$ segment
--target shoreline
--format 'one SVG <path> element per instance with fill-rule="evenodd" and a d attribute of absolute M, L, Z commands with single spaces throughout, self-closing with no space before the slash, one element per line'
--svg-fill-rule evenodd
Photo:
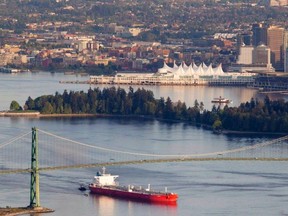
<path fill-rule="evenodd" d="M 39 112 L 8 112 L 2 111 L 1 113 L 0 111 L 0 116 L 7 117 L 42 117 L 91 117 L 102 116 L 106 116 L 105 114 L 91 114 L 87 113 L 79 114 L 42 114 Z M 112 116 L 113 115 L 108 115 L 107 113 L 107 116 Z"/>
<path fill-rule="evenodd" d="M 0 207 L 0 216 L 13 216 L 26 214 L 43 213 L 51 213 L 56 211 L 51 209 L 43 207 L 37 207 L 33 208 L 29 207 L 5 207 L 7 208 Z"/>
<path fill-rule="evenodd" d="M 124 115 L 102 114 L 92 114 L 88 113 L 74 114 L 42 114 L 39 112 L 18 112 L 0 111 L 0 117 L 12 117 L 37 118 L 77 118 L 98 117 L 102 117 L 117 118 L 121 117 L 130 118 L 152 119 L 160 121 L 166 121 L 168 120 L 162 119 L 160 119 L 152 117 L 140 115 Z M 207 130 L 212 131 L 217 134 L 222 134 L 227 135 L 231 134 L 244 135 L 271 135 L 269 136 L 276 135 L 285 135 L 288 133 L 282 132 L 270 132 L 248 131 L 236 131 L 228 130 L 214 131 L 209 127 L 205 125 L 201 125 L 200 127 L 202 127 Z M 182 122 L 180 121 L 170 120 L 168 121 L 174 122 Z M 182 123 L 187 123 L 191 124 L 188 122 L 184 122 Z"/>

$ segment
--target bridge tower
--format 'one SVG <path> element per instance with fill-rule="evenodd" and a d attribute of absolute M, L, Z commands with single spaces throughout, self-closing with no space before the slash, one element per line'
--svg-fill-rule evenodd
<path fill-rule="evenodd" d="M 30 192 L 30 205 L 29 205 L 31 208 L 40 207 L 40 198 L 39 183 L 39 179 L 38 160 L 38 143 L 37 130 L 34 126 L 32 129 L 32 138 L 31 157 L 31 173 Z"/>

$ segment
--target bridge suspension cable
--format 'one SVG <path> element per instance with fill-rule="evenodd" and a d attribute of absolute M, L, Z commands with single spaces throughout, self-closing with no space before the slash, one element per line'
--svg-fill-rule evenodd
<path fill-rule="evenodd" d="M 0 144 L 0 149 L 10 144 L 14 143 L 22 138 L 28 136 L 26 135 L 31 134 L 31 132 L 27 132 L 29 133 L 26 133 L 15 138 L 14 138 L 7 142 L 2 144 Z"/>
<path fill-rule="evenodd" d="M 207 153 L 187 154 L 155 154 L 141 153 L 117 150 L 95 146 L 83 143 L 69 139 L 50 133 L 39 129 L 37 130 L 43 133 L 72 143 L 77 144 L 82 146 L 105 151 L 123 154 L 125 154 L 137 156 L 158 157 L 205 157 L 209 156 L 222 155 L 244 151 L 255 149 L 274 144 L 275 143 L 283 141 L 288 139 L 288 135 L 283 137 L 282 137 L 261 143 L 256 144 L 251 146 L 247 146 L 235 149 L 228 150 L 224 151 L 213 152 Z"/>
<path fill-rule="evenodd" d="M 39 170 L 45 170 L 62 169 L 82 167 L 91 167 L 105 164 L 107 165 L 118 165 L 140 163 L 166 162 L 198 160 L 242 160 L 263 159 L 269 160 L 273 159 L 288 160 L 288 148 L 287 142 L 282 142 L 288 140 L 288 136 L 284 136 L 279 138 L 249 146 L 213 152 L 203 153 L 179 154 L 163 154 L 145 153 L 119 150 L 98 146 L 94 144 L 89 144 L 65 138 L 37 128 L 39 139 Z M 31 163 L 31 131 L 10 140 L 7 142 L 0 144 L 0 174 L 7 173 L 31 172 L 30 161 Z M 277 143 L 280 144 L 271 147 L 263 148 Z"/>

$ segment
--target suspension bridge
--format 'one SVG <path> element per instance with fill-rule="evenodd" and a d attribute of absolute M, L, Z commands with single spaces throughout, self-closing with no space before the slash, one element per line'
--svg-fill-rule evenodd
<path fill-rule="evenodd" d="M 208 153 L 190 154 L 153 154 L 116 150 L 111 148 L 98 146 L 77 141 L 62 137 L 40 129 L 32 128 L 32 130 L 8 141 L 4 143 L 0 144 L 0 175 L 15 173 L 31 173 L 30 194 L 30 207 L 36 207 L 40 206 L 39 193 L 39 172 L 52 170 L 67 169 L 87 167 L 97 167 L 146 163 L 161 163 L 172 162 L 195 161 L 220 160 L 267 160 L 288 161 L 288 143 L 284 141 L 288 140 L 288 136 L 284 136 L 279 138 L 249 146 L 233 149 Z"/>

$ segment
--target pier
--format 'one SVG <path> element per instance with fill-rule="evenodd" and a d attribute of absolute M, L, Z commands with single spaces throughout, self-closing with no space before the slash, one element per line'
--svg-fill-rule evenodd
<path fill-rule="evenodd" d="M 162 86 L 160 85 L 167 86 L 200 86 L 198 85 L 207 86 L 252 86 L 254 82 L 254 78 L 250 77 L 240 78 L 213 78 L 209 77 L 191 78 L 179 78 L 179 79 L 159 77 L 153 77 L 131 76 L 126 76 L 128 77 L 123 76 L 119 77 L 109 76 L 90 76 L 90 79 L 86 81 L 59 81 L 59 83 L 66 84 L 84 84 L 95 85 L 99 84 L 118 85 L 155 85 Z"/>
<path fill-rule="evenodd" d="M 255 82 L 252 83 L 249 87 L 253 88 L 258 89 L 263 92 L 272 93 L 287 93 L 288 89 L 288 77 L 286 73 L 279 73 L 273 72 L 275 73 L 259 73 L 259 75 L 255 78 Z"/>

